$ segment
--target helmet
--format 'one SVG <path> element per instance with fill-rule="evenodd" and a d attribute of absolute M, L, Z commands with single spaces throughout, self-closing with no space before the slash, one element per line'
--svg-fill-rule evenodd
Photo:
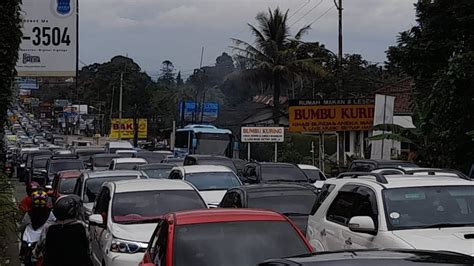
<path fill-rule="evenodd" d="M 32 192 L 33 192 L 38 189 L 40 188 L 40 186 L 37 182 L 33 181 L 29 183 L 28 183 L 26 187 L 26 189 L 27 195 L 31 196 Z"/>
<path fill-rule="evenodd" d="M 82 203 L 80 199 L 77 195 L 64 195 L 66 196 L 59 197 L 55 203 L 53 207 L 53 213 L 54 215 L 58 220 L 75 219 L 79 217 Z"/>
<path fill-rule="evenodd" d="M 33 208 L 43 208 L 47 206 L 48 199 L 48 195 L 45 191 L 41 190 L 36 190 L 31 193 L 31 196 Z"/>

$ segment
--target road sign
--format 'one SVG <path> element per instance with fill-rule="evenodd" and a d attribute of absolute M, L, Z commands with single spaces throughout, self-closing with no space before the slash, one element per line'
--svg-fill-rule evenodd
<path fill-rule="evenodd" d="M 339 131 L 360 131 L 372 129 L 374 118 L 374 98 L 370 99 L 341 99 L 319 100 L 290 100 L 289 107 L 289 130 L 292 132 L 316 132 Z"/>
<path fill-rule="evenodd" d="M 244 142 L 258 143 L 267 142 L 273 143 L 280 142 L 284 141 L 284 127 L 241 127 L 241 141 Z"/>
<path fill-rule="evenodd" d="M 77 18 L 76 14 L 77 0 L 23 0 L 21 8 L 22 9 L 23 35 L 19 51 L 19 56 L 16 68 L 18 72 L 18 76 L 23 76 L 38 77 L 42 76 L 55 77 L 71 77 L 76 75 L 76 55 L 77 49 L 76 42 L 77 31 L 76 33 Z"/>
<path fill-rule="evenodd" d="M 111 138 L 115 138 L 132 139 L 134 136 L 134 134 L 133 119 L 129 118 L 125 118 L 120 121 L 120 119 L 112 119 L 111 132 L 110 136 Z M 141 117 L 138 121 L 138 127 L 139 125 L 138 134 L 138 138 L 142 139 L 146 139 L 147 137 L 147 119 Z"/>

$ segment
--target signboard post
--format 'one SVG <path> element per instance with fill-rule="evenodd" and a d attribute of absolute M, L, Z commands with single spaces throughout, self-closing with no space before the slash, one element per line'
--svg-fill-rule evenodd
<path fill-rule="evenodd" d="M 19 76 L 28 77 L 76 77 L 77 46 L 77 0 L 23 0 L 22 6 L 23 20 L 23 36 L 19 51 L 19 58 L 16 67 Z"/>
<path fill-rule="evenodd" d="M 250 160 L 250 143 L 274 143 L 275 149 L 275 157 L 274 159 L 276 163 L 277 161 L 278 148 L 277 143 L 280 142 L 284 142 L 284 127 L 241 127 L 241 141 L 248 143 L 248 160 Z"/>
<path fill-rule="evenodd" d="M 374 99 L 338 99 L 334 100 L 291 100 L 289 106 L 289 128 L 290 132 L 306 132 L 351 131 L 361 131 L 368 130 L 373 126 L 374 114 Z"/>

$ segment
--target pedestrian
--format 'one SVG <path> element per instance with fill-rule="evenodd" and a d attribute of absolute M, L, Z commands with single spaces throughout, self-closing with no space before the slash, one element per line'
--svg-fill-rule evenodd
<path fill-rule="evenodd" d="M 89 243 L 87 234 L 86 225 L 80 220 L 82 203 L 79 197 L 75 195 L 67 195 L 59 198 L 55 203 L 53 209 L 53 213 L 56 218 L 55 222 L 44 229 L 33 253 L 36 258 L 42 258 L 44 266 L 91 266 L 92 262 L 89 256 Z"/>

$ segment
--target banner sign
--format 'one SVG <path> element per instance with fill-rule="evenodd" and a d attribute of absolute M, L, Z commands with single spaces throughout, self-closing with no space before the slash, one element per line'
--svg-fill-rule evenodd
<path fill-rule="evenodd" d="M 16 68 L 18 76 L 41 77 L 72 77 L 76 75 L 76 54 L 77 50 L 76 41 L 76 27 L 77 23 L 76 8 L 76 0 L 23 0 L 21 6 L 23 18 L 22 17 L 23 26 L 22 30 L 23 36 L 19 51 L 19 56 Z"/>
<path fill-rule="evenodd" d="M 290 100 L 289 107 L 289 132 L 316 132 L 339 131 L 362 131 L 369 130 L 373 127 L 375 103 L 373 99 L 339 99 L 317 100 Z"/>
<path fill-rule="evenodd" d="M 19 88 L 19 89 L 32 90 L 38 90 L 39 88 L 36 79 L 28 78 L 15 78 L 16 82 Z"/>
<path fill-rule="evenodd" d="M 134 137 L 134 134 L 133 119 L 129 118 L 124 118 L 122 119 L 112 119 L 111 130 L 110 138 L 114 138 L 131 139 Z M 147 137 L 147 119 L 143 118 L 139 118 L 141 119 L 138 119 L 138 138 L 141 139 L 146 139 Z"/>
<path fill-rule="evenodd" d="M 201 111 L 202 113 L 202 121 L 208 123 L 213 122 L 217 119 L 219 110 L 219 104 L 211 102 L 205 102 L 202 106 L 202 103 L 190 102 L 186 101 L 188 102 L 184 102 L 184 109 L 182 101 L 179 104 L 179 108 L 180 120 L 183 116 L 182 114 L 184 110 L 184 120 L 190 122 L 194 121 L 195 122 L 201 122 Z"/>
<path fill-rule="evenodd" d="M 279 142 L 284 142 L 284 127 L 241 127 L 241 142 L 252 142 L 256 143 L 265 142 L 272 142 L 270 143 Z"/>

